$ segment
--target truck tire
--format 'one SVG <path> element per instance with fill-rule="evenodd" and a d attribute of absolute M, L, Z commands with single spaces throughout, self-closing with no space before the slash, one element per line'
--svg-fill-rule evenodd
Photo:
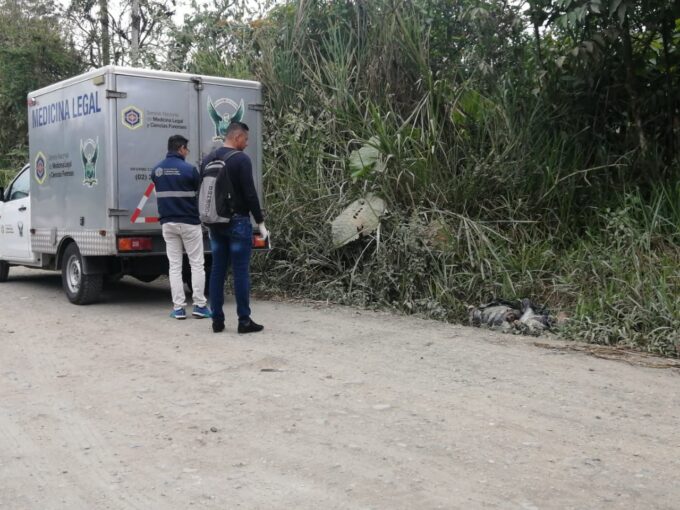
<path fill-rule="evenodd" d="M 62 283 L 63 289 L 69 301 L 75 304 L 82 305 L 90 304 L 98 300 L 102 290 L 103 282 L 103 274 L 83 274 L 83 261 L 79 249 L 75 243 L 71 243 L 66 249 L 64 253 L 62 265 Z"/>
<path fill-rule="evenodd" d="M 9 263 L 5 261 L 0 261 L 0 283 L 5 282 L 8 280 L 9 267 Z"/>

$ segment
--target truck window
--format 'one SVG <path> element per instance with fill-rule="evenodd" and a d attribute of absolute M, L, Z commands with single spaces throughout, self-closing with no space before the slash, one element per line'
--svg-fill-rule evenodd
<path fill-rule="evenodd" d="M 29 197 L 30 179 L 30 172 L 26 170 L 19 175 L 11 185 L 7 192 L 6 196 L 8 201 L 16 200 L 22 198 Z"/>

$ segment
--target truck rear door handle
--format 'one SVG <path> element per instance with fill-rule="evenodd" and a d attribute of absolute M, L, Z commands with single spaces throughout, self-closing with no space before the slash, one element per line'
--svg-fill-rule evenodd
<path fill-rule="evenodd" d="M 21 206 L 18 210 L 22 212 L 26 210 L 27 209 L 26 206 Z"/>

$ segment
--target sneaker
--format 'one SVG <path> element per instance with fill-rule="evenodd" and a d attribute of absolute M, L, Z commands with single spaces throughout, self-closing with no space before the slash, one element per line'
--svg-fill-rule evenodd
<path fill-rule="evenodd" d="M 209 318 L 212 316 L 211 312 L 208 307 L 202 306 L 196 306 L 196 304 L 193 308 L 192 314 L 194 317 L 201 318 Z"/>
<path fill-rule="evenodd" d="M 225 325 L 224 322 L 220 321 L 213 321 L 212 324 L 212 329 L 214 333 L 218 333 L 223 331 L 225 329 Z"/>
<path fill-rule="evenodd" d="M 263 330 L 264 326 L 258 324 L 251 320 L 246 324 L 238 324 L 238 333 L 242 334 L 249 333 L 259 332 Z"/>
<path fill-rule="evenodd" d="M 186 319 L 186 314 L 184 308 L 179 308 L 181 309 L 175 309 L 171 312 L 170 317 L 175 319 L 182 320 Z"/>

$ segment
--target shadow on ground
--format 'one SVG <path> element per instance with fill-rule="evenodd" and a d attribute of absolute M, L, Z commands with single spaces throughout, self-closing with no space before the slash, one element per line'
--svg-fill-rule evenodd
<path fill-rule="evenodd" d="M 169 286 L 167 278 L 162 278 L 150 283 L 143 283 L 131 277 L 124 277 L 121 281 L 105 283 L 99 302 L 87 306 L 99 306 L 109 304 L 155 304 L 168 303 L 170 299 Z M 40 292 L 44 291 L 61 293 L 63 300 L 67 299 L 62 289 L 61 273 L 35 270 L 29 273 L 23 272 L 19 274 L 10 275 L 8 281 L 0 285 L 0 293 L 5 286 L 20 288 L 26 292 Z"/>

